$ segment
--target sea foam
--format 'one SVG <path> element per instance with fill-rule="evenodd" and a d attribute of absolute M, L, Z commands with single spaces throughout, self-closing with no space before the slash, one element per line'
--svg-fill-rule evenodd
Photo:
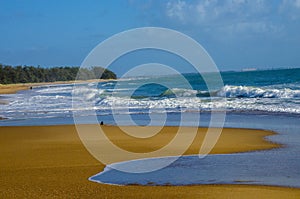
<path fill-rule="evenodd" d="M 262 87 L 240 86 L 237 86 L 225 85 L 221 90 L 217 92 L 218 96 L 222 97 L 235 98 L 300 98 L 300 90 L 293 90 L 289 88 L 275 89 L 266 88 Z"/>

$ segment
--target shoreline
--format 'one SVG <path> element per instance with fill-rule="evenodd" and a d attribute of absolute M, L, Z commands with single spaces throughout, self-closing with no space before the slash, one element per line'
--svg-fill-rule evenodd
<path fill-rule="evenodd" d="M 8 84 L 0 84 L 0 95 L 3 94 L 14 94 L 18 92 L 19 91 L 25 90 L 29 90 L 32 86 L 32 88 L 40 86 L 54 85 L 65 84 L 76 84 L 85 83 L 100 82 L 117 81 L 114 79 L 92 79 L 90 80 L 83 80 L 65 81 L 48 82 L 32 83 L 26 83 Z"/>
<path fill-rule="evenodd" d="M 81 142 L 75 129 L 74 125 L 63 125 L 61 126 L 38 126 L 16 127 L 0 127 L 0 148 L 1 156 L 0 163 L 1 187 L 0 196 L 4 198 L 25 196 L 33 198 L 48 197 L 94 197 L 123 198 L 127 197 L 138 198 L 161 197 L 165 196 L 174 198 L 191 197 L 199 196 L 203 197 L 234 198 L 249 198 L 255 196 L 261 198 L 270 197 L 275 198 L 286 197 L 297 198 L 300 193 L 300 189 L 295 188 L 258 185 L 202 185 L 180 186 L 138 186 L 134 185 L 126 186 L 115 186 L 89 182 L 88 178 L 103 170 L 105 166 L 91 156 Z M 274 144 L 262 139 L 264 136 L 274 135 L 274 132 L 253 130 L 237 129 L 227 129 L 219 144 L 227 144 L 227 147 L 221 145 L 217 146 L 216 152 L 222 150 L 228 153 L 236 149 L 232 148 L 232 143 L 240 142 L 237 138 L 242 139 L 244 143 L 246 142 L 254 144 L 253 149 L 262 146 L 261 143 L 269 144 L 269 149 L 274 148 Z M 156 143 L 151 140 L 152 145 L 147 147 L 146 142 L 138 143 L 133 146 L 128 141 L 128 137 L 117 135 L 114 132 L 118 127 L 105 126 L 110 132 L 112 139 L 129 150 L 137 150 L 144 152 L 150 149 L 154 149 L 165 142 Z M 192 154 L 199 149 L 196 141 L 187 151 L 186 154 Z M 177 128 L 168 127 L 166 133 L 158 139 L 163 141 L 164 135 L 169 136 L 168 132 Z M 111 156 L 109 151 L 102 151 Z M 200 135 L 195 139 L 201 139 Z M 261 140 L 258 144 L 257 140 Z"/>

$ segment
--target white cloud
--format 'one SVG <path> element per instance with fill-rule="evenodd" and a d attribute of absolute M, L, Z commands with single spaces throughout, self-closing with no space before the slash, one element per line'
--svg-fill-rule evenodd
<path fill-rule="evenodd" d="M 300 9 L 300 0 L 284 0 L 283 3 L 284 6 L 298 8 L 296 9 Z"/>
<path fill-rule="evenodd" d="M 294 2 L 296 7 L 299 8 L 300 8 L 300 0 L 295 0 L 295 2 Z"/>
<path fill-rule="evenodd" d="M 253 34 L 270 33 L 274 33 L 278 34 L 282 29 L 282 25 L 277 25 L 270 17 L 274 11 L 273 5 L 267 0 L 209 0 L 187 1 L 179 0 L 175 1 L 171 0 L 166 4 L 166 16 L 171 20 L 183 25 L 194 26 L 214 32 L 215 31 L 233 34 L 237 34 L 241 33 L 245 34 L 249 33 Z M 294 0 L 298 2 L 300 6 L 300 0 Z"/>
<path fill-rule="evenodd" d="M 185 23 L 188 22 L 200 23 L 207 20 L 210 21 L 223 19 L 223 17 L 232 18 L 238 18 L 243 17 L 241 18 L 249 17 L 254 15 L 258 15 L 267 11 L 268 9 L 268 5 L 265 0 L 225 0 L 221 1 L 215 0 L 186 1 L 181 0 L 175 1 L 172 0 L 167 3 L 166 8 L 166 15 L 171 18 Z"/>
<path fill-rule="evenodd" d="M 279 5 L 279 10 L 280 14 L 288 16 L 290 19 L 295 20 L 299 19 L 300 17 L 300 0 L 283 0 L 280 6 Z"/>
<path fill-rule="evenodd" d="M 183 1 L 179 1 L 175 3 L 169 2 L 167 4 L 167 9 L 166 13 L 168 17 L 174 18 L 178 18 L 180 21 L 184 21 L 185 15 L 184 17 L 187 7 L 186 9 L 187 4 Z"/>

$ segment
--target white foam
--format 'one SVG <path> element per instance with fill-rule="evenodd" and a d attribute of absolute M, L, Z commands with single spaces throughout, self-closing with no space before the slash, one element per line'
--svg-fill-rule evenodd
<path fill-rule="evenodd" d="M 208 91 L 198 91 L 189 89 L 175 88 L 167 91 L 166 95 L 139 99 L 135 99 L 125 96 L 127 88 L 123 88 L 112 90 L 98 89 L 94 86 L 88 86 L 80 85 L 76 87 L 63 85 L 52 87 L 44 87 L 37 90 L 21 92 L 17 94 L 5 95 L 6 99 L 11 102 L 8 104 L 0 104 L 1 114 L 5 117 L 10 117 L 14 118 L 14 115 L 20 116 L 20 113 L 29 113 L 39 115 L 43 111 L 46 117 L 51 111 L 51 116 L 57 113 L 57 115 L 62 114 L 66 111 L 77 111 L 77 113 L 92 110 L 100 111 L 119 110 L 113 113 L 125 114 L 140 113 L 147 113 L 186 112 L 209 111 L 213 109 L 226 109 L 230 111 L 244 111 L 248 112 L 255 111 L 289 113 L 300 113 L 300 90 L 295 90 L 279 85 L 259 88 L 255 87 L 239 86 L 226 86 L 219 91 L 214 93 L 217 96 L 210 98 L 205 96 Z M 200 92 L 200 97 L 196 97 Z M 177 97 L 172 96 L 174 93 Z M 226 101 L 223 97 L 227 97 Z"/>
<path fill-rule="evenodd" d="M 173 94 L 177 96 L 175 97 L 194 97 L 199 93 L 197 92 L 199 91 L 190 89 L 178 88 L 172 88 L 174 89 L 169 89 L 162 94 L 165 95 L 171 95 Z"/>
<path fill-rule="evenodd" d="M 289 88 L 278 89 L 274 89 L 258 87 L 238 86 L 234 86 L 226 85 L 218 92 L 218 96 L 232 98 L 300 98 L 300 90 L 293 90 Z"/>
<path fill-rule="evenodd" d="M 155 100 L 145 99 L 134 99 L 126 97 L 118 97 L 108 96 L 104 100 L 103 99 L 99 105 L 107 106 L 111 107 L 115 107 L 142 108 L 167 108 L 165 109 L 172 108 L 184 108 L 182 107 L 189 108 L 199 108 L 201 105 L 201 99 L 196 97 L 192 98 L 187 98 L 189 97 L 183 98 L 168 98 Z"/>
<path fill-rule="evenodd" d="M 38 90 L 36 90 L 36 92 L 41 93 L 47 94 L 51 94 L 55 93 L 53 94 L 64 93 L 70 93 L 73 88 L 72 86 L 64 86 L 60 87 L 56 86 L 54 87 L 50 87 L 42 88 Z"/>
<path fill-rule="evenodd" d="M 103 89 L 90 88 L 86 87 L 77 87 L 73 89 L 72 92 L 73 99 L 75 98 L 80 99 L 89 100 L 87 101 L 93 100 L 98 97 L 100 97 L 101 93 L 102 95 L 104 91 Z"/>

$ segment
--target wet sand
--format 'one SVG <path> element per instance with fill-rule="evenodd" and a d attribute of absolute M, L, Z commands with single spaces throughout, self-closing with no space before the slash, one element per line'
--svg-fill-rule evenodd
<path fill-rule="evenodd" d="M 265 186 L 237 185 L 210 185 L 188 186 L 116 186 L 99 184 L 86 180 L 91 176 L 103 170 L 104 166 L 90 155 L 81 142 L 77 134 L 74 126 L 70 125 L 62 126 L 9 127 L 0 127 L 0 151 L 1 155 L 0 164 L 0 198 L 115 198 L 160 198 L 164 197 L 175 198 L 293 198 L 299 198 L 300 194 L 300 189 Z M 265 150 L 280 146 L 264 140 L 264 136 L 269 136 L 274 134 L 273 132 L 256 130 L 234 129 L 225 129 L 212 153 L 228 153 L 241 152 L 253 150 Z M 128 150 L 139 152 L 145 152 L 158 149 L 166 143 L 176 133 L 177 127 L 164 127 L 163 131 L 149 140 L 143 140 L 139 142 L 125 135 L 122 135 L 118 127 L 103 126 L 105 131 L 114 143 Z M 199 129 L 197 136 L 193 143 L 185 154 L 197 154 L 205 133 L 205 129 Z M 113 155 L 104 149 L 103 153 L 107 155 Z M 184 128 L 185 133 L 190 132 L 189 128 Z M 84 125 L 88 130 L 91 125 Z"/>

